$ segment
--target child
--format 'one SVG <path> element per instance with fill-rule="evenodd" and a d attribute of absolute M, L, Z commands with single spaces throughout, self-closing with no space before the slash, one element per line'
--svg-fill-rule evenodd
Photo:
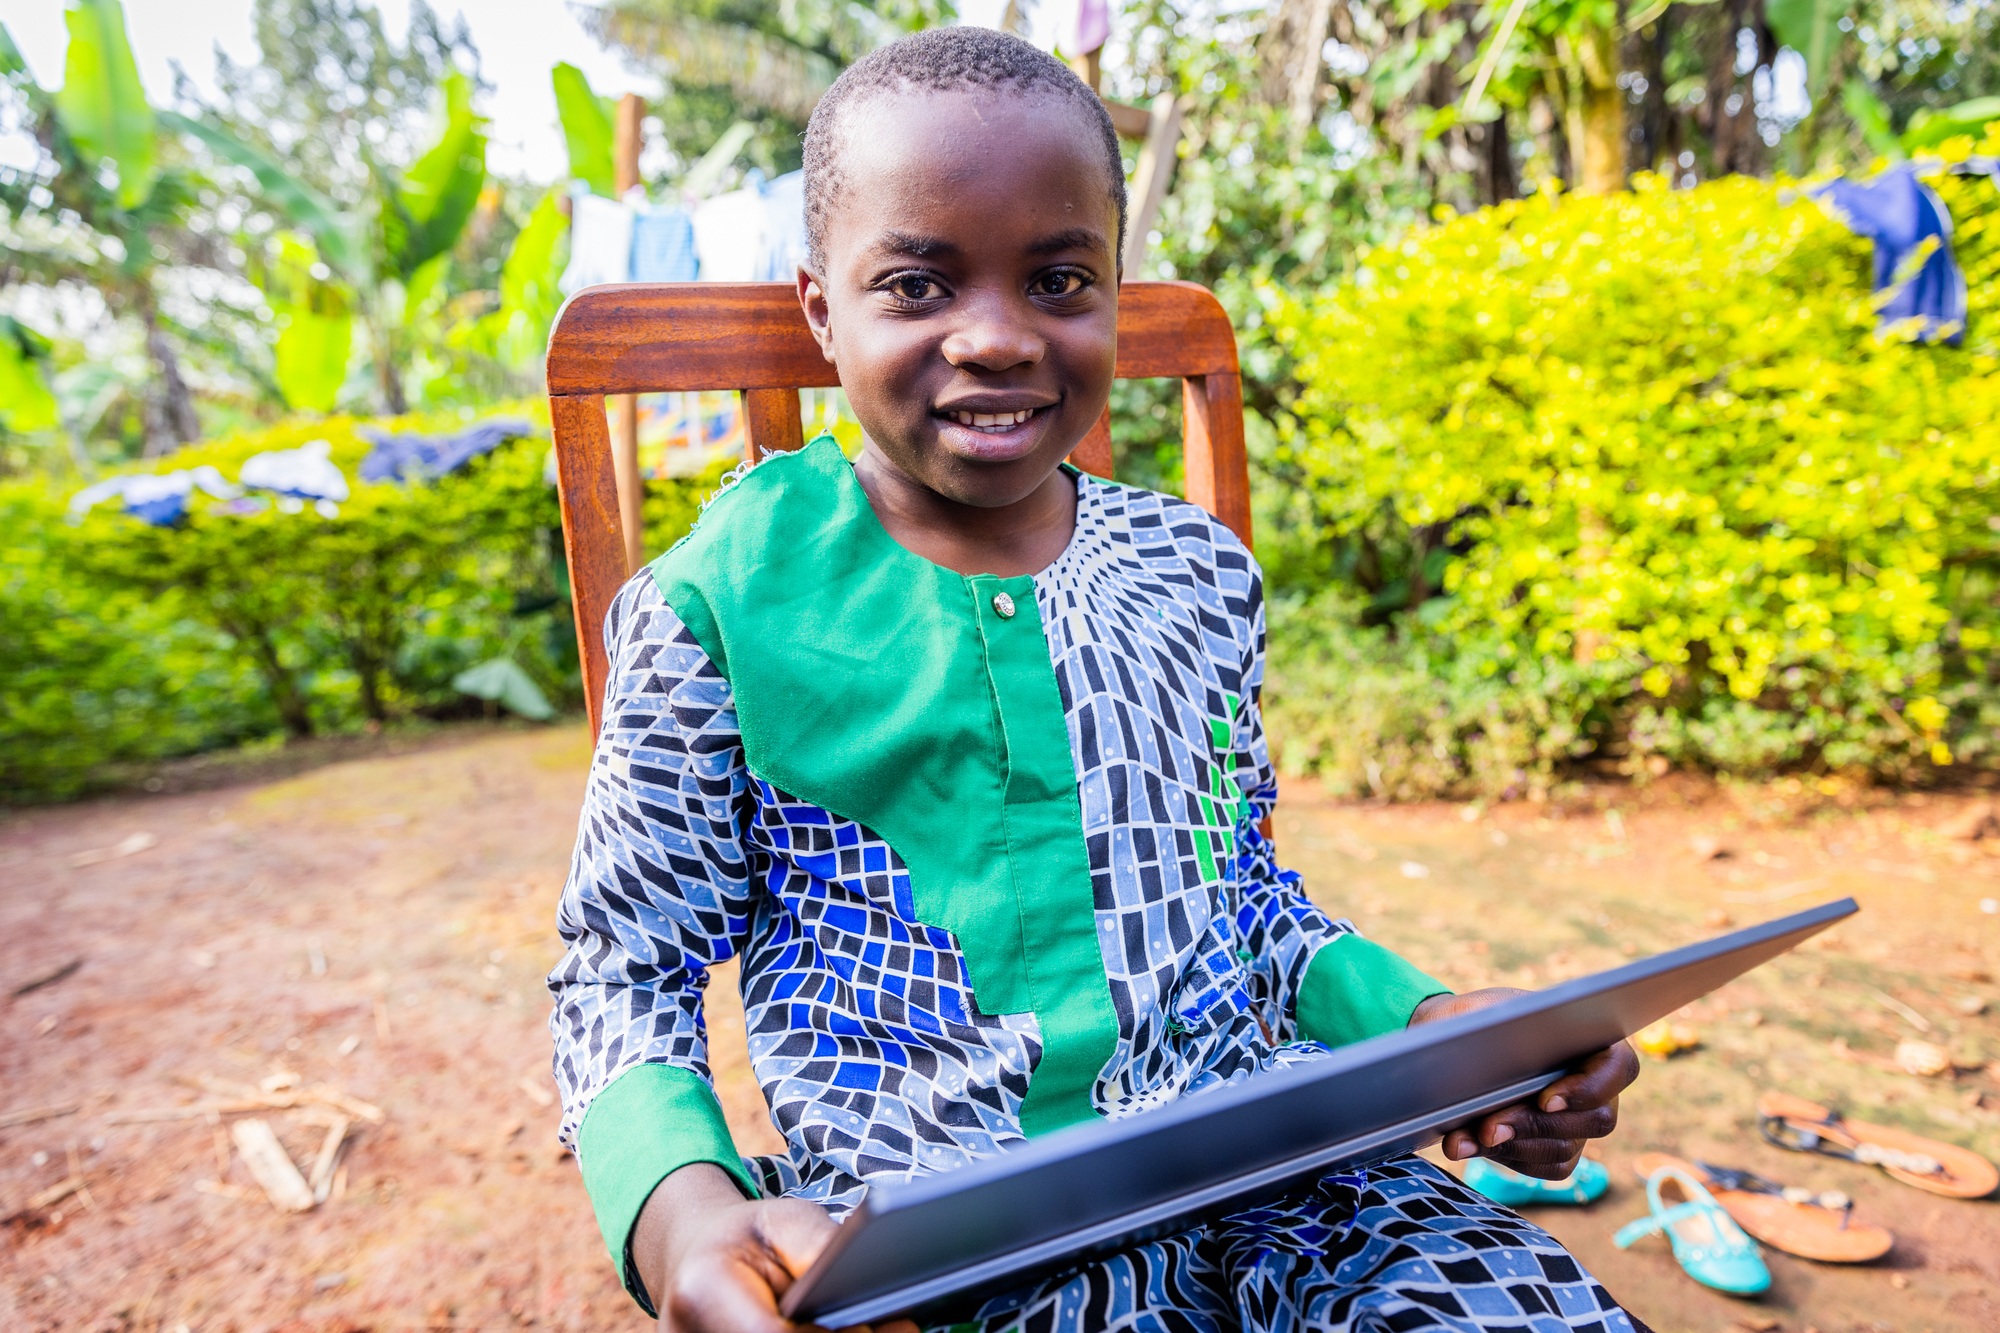
<path fill-rule="evenodd" d="M 1059 466 L 1108 402 L 1125 199 L 1117 140 L 1102 105 L 1061 63 L 1009 35 L 954 27 L 905 38 L 847 70 L 816 109 L 805 141 L 810 268 L 797 277 L 803 309 L 867 436 L 852 466 L 829 439 L 760 464 L 718 497 L 689 537 L 625 585 L 604 627 L 613 669 L 560 929 L 570 949 L 551 979 L 564 1127 L 628 1291 L 673 1330 L 780 1333 L 776 1302 L 871 1182 L 948 1169 L 1090 1116 L 1125 1115 L 1498 997 L 1458 996 L 1313 905 L 1258 830 L 1277 794 L 1258 715 L 1263 639 L 1260 573 L 1241 543 L 1197 507 Z M 1418 1159 L 1401 1158 L 1042 1281 L 955 1315 L 983 1328 L 1630 1330 L 1628 1317 L 1552 1238 Z M 1637 1067 L 1622 1045 L 1445 1146 L 1558 1178 L 1615 1119 L 1615 1098 Z M 752 1060 L 787 1154 L 742 1160 L 709 1083 L 701 1002 L 710 967 L 737 956 Z"/>

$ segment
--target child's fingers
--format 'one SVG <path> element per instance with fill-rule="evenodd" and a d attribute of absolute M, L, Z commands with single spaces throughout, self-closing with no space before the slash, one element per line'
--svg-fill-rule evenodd
<path fill-rule="evenodd" d="M 779 1199 L 770 1201 L 760 1208 L 757 1217 L 758 1239 L 792 1279 L 802 1275 L 839 1228 L 822 1209 L 806 1201 Z M 781 1293 L 790 1285 L 787 1281 L 774 1288 Z"/>
<path fill-rule="evenodd" d="M 740 1255 L 733 1260 L 705 1267 L 705 1271 L 679 1274 L 661 1307 L 661 1327 L 676 1333 L 793 1333 L 795 1327 L 777 1312 L 771 1285 L 755 1263 Z"/>
<path fill-rule="evenodd" d="M 1542 1111 L 1551 1112 L 1599 1107 L 1609 1104 L 1636 1079 L 1639 1067 L 1636 1055 L 1628 1044 L 1622 1041 L 1589 1057 L 1582 1066 L 1552 1083 L 1536 1095 L 1535 1102 Z"/>
<path fill-rule="evenodd" d="M 1514 1145 L 1487 1154 L 1488 1158 L 1522 1174 L 1549 1180 L 1562 1180 L 1572 1175 L 1581 1156 L 1581 1144 L 1546 1141 L 1536 1141 L 1530 1143 Z"/>
<path fill-rule="evenodd" d="M 1484 1118 L 1475 1131 L 1482 1148 L 1497 1148 L 1510 1141 L 1546 1140 L 1575 1141 L 1608 1136 L 1617 1126 L 1618 1112 L 1616 1102 L 1608 1105 L 1551 1114 L 1525 1104 L 1507 1107 Z"/>

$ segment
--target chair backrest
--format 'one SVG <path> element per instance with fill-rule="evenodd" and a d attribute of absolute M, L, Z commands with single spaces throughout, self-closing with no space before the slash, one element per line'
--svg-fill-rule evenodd
<path fill-rule="evenodd" d="M 800 448 L 804 443 L 799 389 L 835 387 L 838 379 L 810 334 L 791 283 L 606 284 L 581 291 L 563 308 L 551 337 L 546 367 L 565 541 L 587 702 L 593 731 L 597 730 L 608 667 L 601 629 L 612 598 L 629 575 L 605 396 L 672 391 L 741 390 L 749 457 Z M 1230 320 L 1211 291 L 1190 282 L 1129 282 L 1120 286 L 1116 372 L 1118 378 L 1181 378 L 1186 497 L 1216 515 L 1248 545 L 1251 530 L 1238 355 Z M 1113 473 L 1108 411 L 1071 455 L 1079 468 L 1109 478 Z"/>

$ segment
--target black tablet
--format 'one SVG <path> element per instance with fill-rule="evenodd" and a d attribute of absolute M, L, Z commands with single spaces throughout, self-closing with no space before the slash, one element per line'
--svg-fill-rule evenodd
<path fill-rule="evenodd" d="M 966 1307 L 971 1301 L 1118 1248 L 1281 1195 L 1340 1166 L 1410 1152 L 1478 1116 L 1528 1096 L 1580 1059 L 1659 1019 L 1858 910 L 1852 898 L 1843 900 L 1514 998 L 1477 1012 L 1368 1039 L 1305 1065 L 1278 1070 L 1129 1117 L 1075 1125 L 977 1163 L 942 1173 L 875 1185 L 781 1304 L 786 1317 L 831 1328 Z"/>

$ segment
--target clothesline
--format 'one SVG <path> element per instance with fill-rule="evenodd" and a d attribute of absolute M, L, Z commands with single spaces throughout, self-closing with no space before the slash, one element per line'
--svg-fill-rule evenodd
<path fill-rule="evenodd" d="M 754 171 L 746 185 L 686 207 L 649 201 L 638 186 L 619 199 L 603 198 L 579 183 L 572 191 L 571 259 L 558 285 L 566 295 L 598 283 L 693 281 L 789 281 L 806 254 L 802 172 L 792 172 L 767 181 Z"/>

